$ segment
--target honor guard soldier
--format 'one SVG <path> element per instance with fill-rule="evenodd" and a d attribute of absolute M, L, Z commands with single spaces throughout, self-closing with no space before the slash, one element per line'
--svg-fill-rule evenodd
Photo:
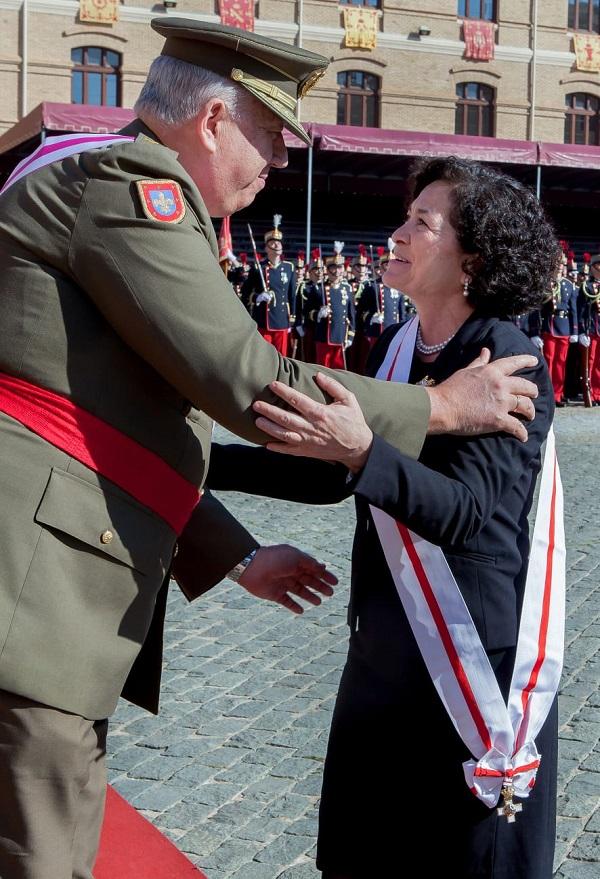
<path fill-rule="evenodd" d="M 363 295 L 362 314 L 363 331 L 367 342 L 367 356 L 373 346 L 384 330 L 390 326 L 401 322 L 404 318 L 404 308 L 403 297 L 399 291 L 386 285 L 383 280 L 391 254 L 381 247 L 378 249 L 379 279 L 369 284 Z"/>
<path fill-rule="evenodd" d="M 295 271 L 292 263 L 281 259 L 283 249 L 282 240 L 283 236 L 280 229 L 281 215 L 276 214 L 273 218 L 273 228 L 264 235 L 267 257 L 252 268 L 247 279 L 242 288 L 242 298 L 258 327 L 260 334 L 268 341 L 284 356 L 288 354 L 290 332 L 295 320 L 295 292 L 296 288 Z"/>
<path fill-rule="evenodd" d="M 293 338 L 294 336 L 293 349 L 293 354 L 294 358 L 307 361 L 305 354 L 303 341 L 305 333 L 303 308 L 304 310 L 304 288 L 307 281 L 308 274 L 308 270 L 305 251 L 299 251 L 297 255 L 296 264 L 296 284 L 294 296 L 295 308 Z"/>
<path fill-rule="evenodd" d="M 544 352 L 553 385 L 556 406 L 561 407 L 566 404 L 563 399 L 567 358 L 570 342 L 578 342 L 577 319 L 577 298 L 575 286 L 564 274 L 567 268 L 566 258 L 563 258 L 563 264 L 557 273 L 556 282 L 552 293 L 539 310 L 530 315 L 530 330 L 532 342 Z"/>
<path fill-rule="evenodd" d="M 315 328 L 314 323 L 310 316 L 310 312 L 315 303 L 321 304 L 325 300 L 324 283 L 324 268 L 320 248 L 313 248 L 307 268 L 307 279 L 303 285 L 301 306 L 302 312 L 302 325 L 304 333 L 302 340 L 303 348 L 303 355 L 306 362 L 316 362 L 316 356 L 314 332 Z"/>
<path fill-rule="evenodd" d="M 584 354 L 586 365 L 584 372 L 584 382 L 587 374 L 587 379 L 592 405 L 600 405 L 600 254 L 590 255 L 584 253 L 584 266 L 585 256 L 589 256 L 589 262 L 591 269 L 588 276 L 583 271 L 579 276 L 580 284 L 577 302 L 579 345 L 588 352 Z"/>
<path fill-rule="evenodd" d="M 350 265 L 351 279 L 350 277 L 355 313 L 355 333 L 352 345 L 348 350 L 346 354 L 347 369 L 359 374 L 363 374 L 369 348 L 364 332 L 363 323 L 361 318 L 364 307 L 364 300 L 372 298 L 374 294 L 373 284 L 369 272 L 369 262 L 365 245 L 361 243 L 358 247 L 358 252 L 351 260 Z"/>
<path fill-rule="evenodd" d="M 342 369 L 346 368 L 345 351 L 352 344 L 355 326 L 355 314 L 351 285 L 343 279 L 344 269 L 344 261 L 342 254 L 344 243 L 336 241 L 334 245 L 335 255 L 326 259 L 327 279 L 321 288 L 313 287 L 309 295 L 308 306 L 309 319 L 314 327 L 316 362 L 321 365 Z"/>
<path fill-rule="evenodd" d="M 241 291 L 243 284 L 247 278 L 250 270 L 250 266 L 248 262 L 248 258 L 246 252 L 242 252 L 238 255 L 236 264 L 232 266 L 227 275 L 228 280 L 232 285 L 235 292 L 239 299 L 241 297 Z"/>

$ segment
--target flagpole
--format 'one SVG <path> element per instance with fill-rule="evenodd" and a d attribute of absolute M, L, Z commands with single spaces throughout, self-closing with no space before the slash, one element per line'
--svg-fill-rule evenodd
<path fill-rule="evenodd" d="M 21 64 L 21 90 L 20 113 L 22 119 L 27 115 L 28 95 L 27 93 L 28 83 L 28 0 L 22 0 L 22 24 L 21 35 L 22 39 L 21 54 L 22 61 Z"/>
<path fill-rule="evenodd" d="M 311 141 L 308 147 L 308 162 L 307 185 L 307 197 L 306 220 L 306 252 L 308 256 L 311 251 L 311 233 L 312 211 L 312 195 L 313 173 L 313 146 Z"/>
<path fill-rule="evenodd" d="M 531 40 L 532 52 L 530 74 L 530 100 L 529 129 L 529 140 L 534 140 L 535 136 L 536 93 L 537 87 L 537 41 L 538 19 L 538 0 L 533 0 L 532 42 Z"/>

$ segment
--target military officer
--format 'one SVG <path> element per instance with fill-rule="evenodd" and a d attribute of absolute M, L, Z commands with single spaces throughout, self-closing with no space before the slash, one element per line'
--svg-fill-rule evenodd
<path fill-rule="evenodd" d="M 345 351 L 351 345 L 354 334 L 355 314 L 351 284 L 343 279 L 344 269 L 343 242 L 336 241 L 334 245 L 335 254 L 325 260 L 327 279 L 321 289 L 314 287 L 308 295 L 307 304 L 308 316 L 313 328 L 315 343 L 316 362 L 323 365 L 345 370 Z"/>
<path fill-rule="evenodd" d="M 289 261 L 282 260 L 283 244 L 283 237 L 280 227 L 281 215 L 275 214 L 273 218 L 273 228 L 264 235 L 267 257 L 252 267 L 241 291 L 242 298 L 258 327 L 259 333 L 283 355 L 287 356 L 291 329 L 294 325 L 296 314 L 296 276 L 293 264 Z"/>
<path fill-rule="evenodd" d="M 275 379 L 325 400 L 314 380 L 315 368 L 288 361 L 262 339 L 220 269 L 212 217 L 229 216 L 251 203 L 271 169 L 287 164 L 282 125 L 307 139 L 295 116 L 296 103 L 328 66 L 323 57 L 221 24 L 167 17 L 151 24 L 167 40 L 136 103 L 137 120 L 116 136 L 50 138 L 11 174 L 0 196 L 0 447 L 2 451 L 0 531 L 0 783 L 2 792 L 1 879 L 68 879 L 91 876 L 103 810 L 106 720 L 121 693 L 149 710 L 157 711 L 164 611 L 170 570 L 190 601 L 229 574 L 251 592 L 298 611 L 293 595 L 315 602 L 330 590 L 320 565 L 292 548 L 262 547 L 208 492 L 201 496 L 214 417 L 250 441 L 266 442 L 251 413 L 254 398 L 274 399 L 269 387 Z M 529 364 L 518 358 L 468 370 L 433 390 L 376 382 L 343 373 L 340 378 L 356 395 L 373 429 L 407 454 L 417 456 L 426 431 L 479 432 L 502 428 L 525 438 L 513 410 L 531 413 L 532 385 L 510 374 Z"/>
<path fill-rule="evenodd" d="M 540 310 L 532 313 L 529 320 L 530 332 L 533 343 L 542 350 L 547 361 L 553 385 L 556 405 L 560 407 L 565 406 L 564 391 L 567 357 L 570 343 L 578 341 L 577 318 L 577 294 L 573 284 L 565 275 L 568 266 L 564 261 L 557 273 L 556 283 L 552 294 L 542 306 Z"/>
<path fill-rule="evenodd" d="M 587 276 L 582 272 L 579 278 L 580 283 L 577 301 L 578 327 L 578 339 L 580 347 L 587 349 L 586 362 L 592 405 L 600 405 L 600 254 L 590 255 L 590 272 Z"/>

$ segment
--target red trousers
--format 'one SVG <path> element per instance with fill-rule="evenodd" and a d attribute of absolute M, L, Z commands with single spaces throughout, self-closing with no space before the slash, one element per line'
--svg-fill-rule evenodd
<path fill-rule="evenodd" d="M 344 349 L 343 345 L 335 345 L 315 341 L 316 353 L 316 363 L 325 366 L 336 369 L 346 369 Z"/>
<path fill-rule="evenodd" d="M 600 402 L 600 337 L 596 336 L 590 336 L 589 359 L 589 372 L 592 396 L 593 402 Z"/>
<path fill-rule="evenodd" d="M 288 330 L 268 330 L 261 328 L 257 328 L 262 337 L 276 348 L 276 350 L 284 356 L 288 355 L 289 336 L 290 334 Z"/>
<path fill-rule="evenodd" d="M 566 364 L 569 347 L 569 337 L 555 336 L 548 334 L 542 336 L 544 344 L 543 352 L 547 362 L 554 391 L 555 402 L 561 402 L 563 395 L 565 379 Z"/>

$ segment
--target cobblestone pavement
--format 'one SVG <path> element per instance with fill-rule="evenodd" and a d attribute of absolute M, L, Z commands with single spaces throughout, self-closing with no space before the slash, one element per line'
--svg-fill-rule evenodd
<path fill-rule="evenodd" d="M 280 607 L 256 601 L 232 583 L 222 584 L 189 606 L 174 586 L 170 595 L 161 712 L 157 719 L 121 702 L 108 737 L 110 778 L 116 789 L 153 822 L 214 879 L 318 879 L 314 864 L 317 804 L 330 715 L 346 649 L 345 611 L 354 508 L 350 500 L 338 506 L 313 508 L 230 494 L 226 503 L 263 543 L 294 542 L 328 562 L 341 581 L 335 598 L 297 618 Z M 557 412 L 556 429 L 566 500 L 566 524 L 568 555 L 568 608 L 566 657 L 561 696 L 561 736 L 556 879 L 598 879 L 600 872 L 600 589 L 598 581 L 600 559 L 598 481 L 600 469 L 600 411 L 571 408 Z"/>

